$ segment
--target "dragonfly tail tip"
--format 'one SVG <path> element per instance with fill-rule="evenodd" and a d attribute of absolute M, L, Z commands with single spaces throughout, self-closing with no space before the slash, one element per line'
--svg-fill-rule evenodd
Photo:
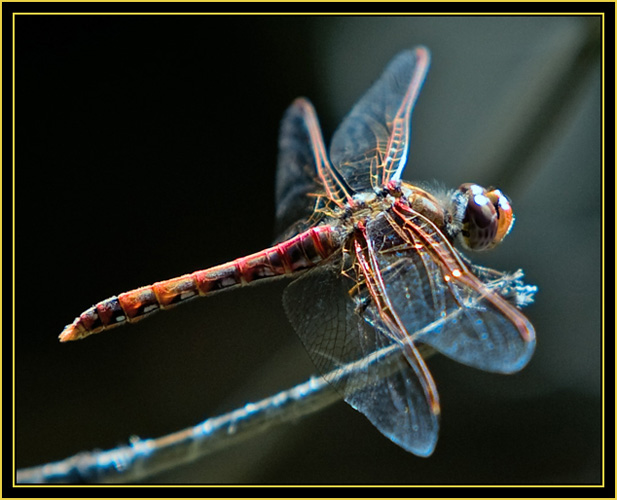
<path fill-rule="evenodd" d="M 68 341 L 72 341 L 77 340 L 81 337 L 78 330 L 76 329 L 74 324 L 70 324 L 72 325 L 67 325 L 59 336 L 59 341 L 63 343 Z"/>

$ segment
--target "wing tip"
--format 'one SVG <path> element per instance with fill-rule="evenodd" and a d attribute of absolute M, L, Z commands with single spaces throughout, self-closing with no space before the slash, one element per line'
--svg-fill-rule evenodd
<path fill-rule="evenodd" d="M 417 61 L 416 64 L 418 66 L 428 67 L 430 63 L 431 59 L 431 54 L 430 49 L 424 45 L 418 45 L 403 51 L 396 56 L 393 60 L 395 60 L 399 57 L 411 57 Z"/>
<path fill-rule="evenodd" d="M 417 440 L 411 439 L 398 439 L 394 436 L 388 436 L 391 440 L 391 441 L 405 450 L 421 458 L 429 458 L 435 451 L 438 439 L 437 436 L 437 432 L 430 437 L 432 438 L 424 442 L 420 442 Z"/>

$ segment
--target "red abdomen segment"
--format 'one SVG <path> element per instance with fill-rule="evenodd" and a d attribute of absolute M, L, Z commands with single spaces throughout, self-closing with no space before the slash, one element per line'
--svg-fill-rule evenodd
<path fill-rule="evenodd" d="M 228 263 L 143 287 L 104 300 L 82 313 L 72 324 L 66 326 L 59 337 L 61 342 L 80 339 L 123 324 L 135 322 L 161 309 L 168 309 L 178 304 L 199 296 L 205 296 L 238 285 L 245 285 L 258 280 L 287 275 L 313 267 L 336 251 L 340 244 L 337 235 L 331 226 L 319 226 L 310 229 L 292 238 L 273 247 Z"/>

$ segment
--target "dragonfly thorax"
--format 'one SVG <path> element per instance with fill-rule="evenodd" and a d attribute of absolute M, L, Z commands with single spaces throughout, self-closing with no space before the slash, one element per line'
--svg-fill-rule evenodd
<path fill-rule="evenodd" d="M 436 225 L 439 229 L 443 230 L 445 226 L 449 223 L 451 218 L 438 199 L 433 195 L 427 191 L 417 186 L 402 181 L 400 188 L 401 197 L 399 202 L 405 203 L 413 210 L 427 218 Z"/>
<path fill-rule="evenodd" d="M 392 207 L 396 201 L 401 195 L 400 191 L 396 193 L 390 192 L 387 188 L 373 191 L 371 190 L 355 193 L 350 201 L 345 205 L 343 214 L 340 218 L 347 224 L 350 230 L 355 230 L 358 226 L 363 224 L 368 220 L 385 211 Z"/>
<path fill-rule="evenodd" d="M 343 207 L 341 212 L 331 214 L 329 223 L 338 228 L 340 240 L 345 241 L 349 234 L 356 232 L 360 234 L 370 221 L 380 217 L 380 214 L 388 213 L 393 214 L 398 206 L 398 213 L 404 213 L 411 217 L 415 214 L 427 219 L 441 231 L 447 234 L 446 227 L 452 218 L 443 205 L 435 196 L 421 188 L 405 182 L 398 181 L 388 183 L 381 188 L 355 193 L 350 201 Z M 459 221 L 456 232 L 460 232 L 461 223 Z"/>

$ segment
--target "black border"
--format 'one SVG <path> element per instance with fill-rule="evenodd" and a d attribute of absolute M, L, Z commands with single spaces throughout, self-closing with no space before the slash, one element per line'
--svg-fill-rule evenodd
<path fill-rule="evenodd" d="M 366 12 L 375 15 L 397 12 L 421 13 L 450 12 L 471 15 L 484 12 L 497 13 L 529 14 L 534 11 L 549 14 L 570 13 L 579 15 L 604 13 L 605 66 L 604 71 L 605 105 L 605 149 L 605 185 L 614 186 L 614 154 L 614 93 L 614 35 L 615 5 L 611 3 L 501 3 L 497 4 L 421 3 L 406 4 L 400 3 L 361 4 L 317 3 L 129 3 L 3 3 L 3 83 L 4 167 L 3 176 L 5 192 L 5 221 L 12 212 L 8 205 L 12 197 L 12 85 L 12 44 L 14 12 L 206 12 L 309 12 L 318 14 L 327 12 L 350 13 Z M 236 487 L 228 488 L 223 485 L 176 490 L 164 488 L 155 493 L 150 485 L 144 485 L 146 490 L 122 487 L 105 490 L 111 496 L 132 496 L 143 494 L 154 497 L 178 496 L 197 497 L 207 494 L 264 497 L 292 497 L 306 494 L 316 497 L 333 496 L 362 497 L 459 496 L 472 496 L 480 498 L 501 497 L 512 494 L 512 489 L 493 487 L 467 487 L 458 489 L 435 487 L 393 487 L 387 488 L 354 486 L 333 490 L 317 487 Z M 42 485 L 11 487 L 13 480 L 6 466 L 3 471 L 3 497 L 75 497 L 101 495 L 101 490 L 95 486 L 84 488 Z M 605 487 L 569 487 L 515 488 L 515 493 L 545 497 L 615 497 L 614 478 L 611 467 L 605 468 Z M 610 396 L 605 400 L 606 435 L 605 444 L 610 455 L 614 456 L 614 426 L 614 398 L 614 365 L 610 362 L 607 371 L 605 366 L 605 393 Z M 604 236 L 610 251 L 605 247 L 605 268 L 613 272 L 614 240 L 614 227 L 612 223 L 605 225 Z M 605 324 L 605 347 L 610 356 L 614 351 L 614 325 L 610 314 Z M 611 219 L 612 209 L 615 205 L 614 192 L 610 187 L 605 193 L 606 218 Z M 5 332 L 12 331 L 11 308 L 7 300 L 4 308 Z M 4 353 L 12 353 L 11 336 L 6 334 L 4 338 Z M 13 452 L 7 438 L 3 452 L 7 463 L 13 463 L 6 455 Z M 5 390 L 5 408 L 12 407 L 11 390 Z M 11 419 L 5 419 L 3 432 L 12 434 Z M 10 363 L 4 363 L 4 381 L 11 380 L 9 369 Z M 610 291 L 613 281 L 607 272 L 604 290 Z M 4 246 L 6 258 L 13 253 L 7 242 Z M 13 240 L 6 235 L 5 242 Z M 12 221 L 5 226 L 12 227 Z"/>

